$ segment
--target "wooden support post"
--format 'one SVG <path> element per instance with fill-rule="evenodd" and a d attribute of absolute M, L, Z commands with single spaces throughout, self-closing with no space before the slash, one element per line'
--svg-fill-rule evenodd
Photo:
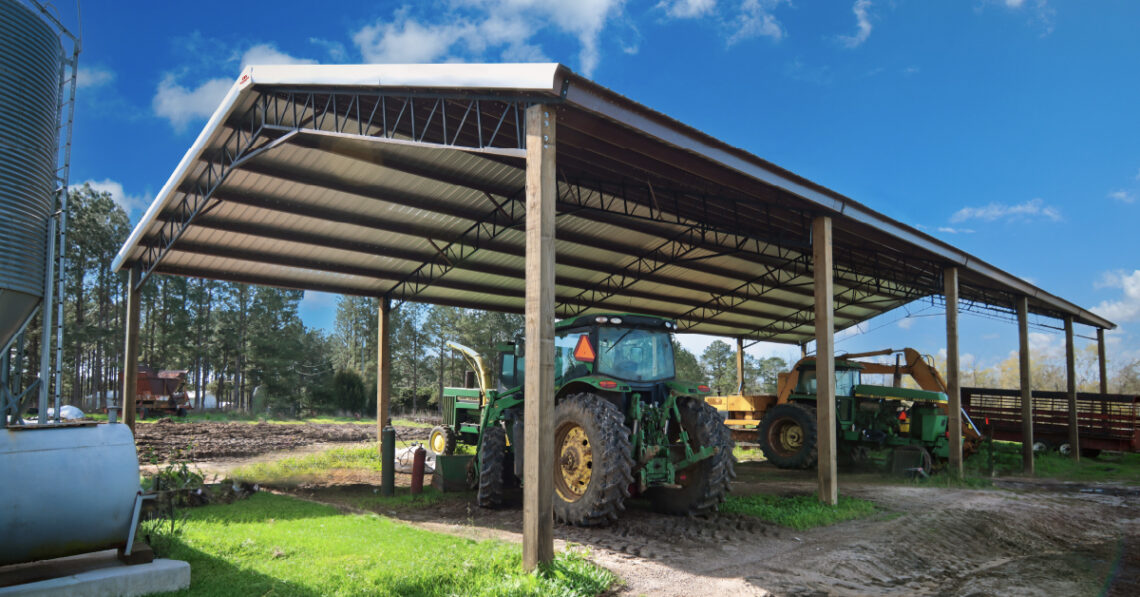
<path fill-rule="evenodd" d="M 389 297 L 380 297 L 378 311 L 378 328 L 377 379 L 377 435 L 378 439 L 382 437 L 383 428 L 390 424 L 391 367 L 390 331 L 391 333 L 390 316 L 391 303 Z"/>
<path fill-rule="evenodd" d="M 140 314 L 140 287 L 141 272 L 138 266 L 134 265 L 129 268 L 127 306 L 125 328 L 124 360 L 122 370 L 123 382 L 122 420 L 134 434 L 136 417 L 136 403 L 138 368 L 138 361 Z"/>
<path fill-rule="evenodd" d="M 555 147 L 556 112 L 551 105 L 536 104 L 526 110 L 526 191 L 525 308 L 524 459 L 523 568 L 529 571 L 553 561 L 554 383 L 553 370 L 555 231 L 556 172 Z"/>
<path fill-rule="evenodd" d="M 959 293 L 957 268 L 951 267 L 944 270 L 944 289 L 946 314 L 947 350 L 946 364 L 948 401 L 949 459 L 949 471 L 951 475 L 960 477 L 963 473 L 962 440 L 963 419 L 962 414 L 960 383 L 960 367 L 958 338 L 958 303 Z"/>
<path fill-rule="evenodd" d="M 737 352 L 736 356 L 737 376 L 737 393 L 744 394 L 744 342 L 742 337 L 737 337 Z"/>
<path fill-rule="evenodd" d="M 1066 353 L 1067 395 L 1068 409 L 1069 443 L 1071 450 L 1071 456 L 1075 462 L 1080 460 L 1078 416 L 1077 407 L 1077 391 L 1074 334 L 1073 327 L 1074 323 L 1072 315 L 1067 315 L 1064 320 L 1065 326 Z"/>
<path fill-rule="evenodd" d="M 1016 299 L 1016 305 L 1019 335 L 1019 357 L 1021 396 L 1022 435 L 1023 445 L 1023 470 L 1025 474 L 1031 475 L 1035 473 L 1033 447 L 1034 443 L 1033 424 L 1031 363 L 1028 339 L 1028 298 L 1023 296 Z"/>
<path fill-rule="evenodd" d="M 817 432 L 819 499 L 823 504 L 836 505 L 838 501 L 837 475 L 836 398 L 834 363 L 834 318 L 832 228 L 830 217 L 821 216 L 814 219 L 812 229 L 815 317 L 817 396 Z"/>
<path fill-rule="evenodd" d="M 1099 371 L 1099 391 L 1102 395 L 1107 394 L 1106 352 L 1105 338 L 1104 333 L 1104 328 L 1097 328 L 1098 355 Z"/>

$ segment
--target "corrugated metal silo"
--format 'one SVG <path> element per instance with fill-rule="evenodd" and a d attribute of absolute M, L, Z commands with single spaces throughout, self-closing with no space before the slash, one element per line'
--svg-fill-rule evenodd
<path fill-rule="evenodd" d="M 62 50 L 59 34 L 26 5 L 16 0 L 0 0 L 0 346 L 5 344 L 43 297 L 48 223 L 53 204 L 57 158 L 59 81 Z"/>

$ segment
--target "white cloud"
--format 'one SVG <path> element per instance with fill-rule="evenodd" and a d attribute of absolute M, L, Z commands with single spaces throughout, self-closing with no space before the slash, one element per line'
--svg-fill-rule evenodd
<path fill-rule="evenodd" d="M 120 182 L 108 178 L 101 181 L 88 180 L 83 183 L 88 185 L 94 190 L 98 192 L 110 194 L 113 200 L 128 213 L 128 217 L 134 210 L 145 210 L 153 200 L 153 196 L 149 195 L 133 195 L 126 193 L 123 186 Z"/>
<path fill-rule="evenodd" d="M 277 65 L 300 64 L 317 64 L 315 60 L 294 57 L 279 51 L 273 44 L 257 44 L 248 49 L 242 56 L 241 61 L 241 68 L 243 69 L 248 66 L 253 65 Z"/>
<path fill-rule="evenodd" d="M 911 329 L 917 320 L 913 317 L 908 316 L 908 317 L 903 318 L 898 321 L 898 327 L 904 330 L 908 330 Z"/>
<path fill-rule="evenodd" d="M 182 85 L 175 74 L 167 73 L 159 83 L 152 104 L 155 114 L 170 121 L 176 132 L 183 133 L 191 122 L 207 118 L 214 112 L 234 82 L 234 78 L 213 78 L 193 88 Z M 247 49 L 240 57 L 240 70 L 250 65 L 287 64 L 312 64 L 316 61 L 291 56 L 280 51 L 272 44 L 257 44 Z"/>
<path fill-rule="evenodd" d="M 937 231 L 949 234 L 971 234 L 975 232 L 973 229 L 965 228 L 958 228 L 942 226 L 943 227 L 938 227 Z"/>
<path fill-rule="evenodd" d="M 920 73 L 920 68 L 916 66 L 908 66 L 901 70 L 903 75 L 908 76 L 914 75 Z"/>
<path fill-rule="evenodd" d="M 992 203 L 983 207 L 964 207 L 953 214 L 950 219 L 951 223 L 958 223 L 975 219 L 990 222 L 998 220 L 1016 221 L 1021 220 L 1044 219 L 1056 222 L 1063 220 L 1057 208 L 1045 205 L 1042 199 L 1035 198 L 1027 202 L 1015 205 Z"/>
<path fill-rule="evenodd" d="M 152 102 L 153 109 L 158 116 L 168 119 L 176 132 L 183 133 L 190 122 L 209 117 L 217 108 L 221 100 L 227 93 L 233 82 L 231 78 L 219 78 L 210 80 L 193 89 L 180 85 L 173 74 L 167 74 L 160 82 Z"/>
<path fill-rule="evenodd" d="M 1034 359 L 1052 359 L 1064 357 L 1064 343 L 1060 336 L 1054 334 L 1050 334 L 1038 332 L 1030 332 L 1028 335 L 1030 353 Z"/>
<path fill-rule="evenodd" d="M 872 4 L 870 0 L 856 0 L 853 6 L 852 10 L 856 17 L 856 33 L 850 36 L 844 35 L 839 36 L 839 39 L 844 46 L 848 48 L 854 48 L 859 46 L 867 40 L 871 33 L 872 29 L 869 11 Z"/>
<path fill-rule="evenodd" d="M 694 18 L 710 14 L 715 7 L 715 0 L 670 0 L 660 2 L 657 7 L 665 10 L 667 15 L 674 18 Z"/>
<path fill-rule="evenodd" d="M 1122 272 L 1106 272 L 1095 286 L 1121 288 L 1123 296 L 1118 300 L 1104 301 L 1092 309 L 1096 313 L 1114 322 L 1123 322 L 1140 321 L 1140 268 L 1129 274 Z"/>
<path fill-rule="evenodd" d="M 1134 202 L 1136 198 L 1134 195 L 1124 190 L 1117 190 L 1109 193 L 1108 197 L 1126 204 L 1130 204 Z"/>
<path fill-rule="evenodd" d="M 364 27 L 353 35 L 353 41 L 357 46 L 366 62 L 375 63 L 422 63 L 436 61 L 447 56 L 453 45 L 474 34 L 474 28 L 468 23 L 454 23 L 426 26 L 407 18 L 397 22 L 379 22 Z"/>
<path fill-rule="evenodd" d="M 781 40 L 786 34 L 781 24 L 771 12 L 786 1 L 785 0 L 744 0 L 741 4 L 739 13 L 731 25 L 735 32 L 728 38 L 728 46 L 750 38 L 757 37 L 768 37 L 775 41 Z"/>
<path fill-rule="evenodd" d="M 77 83 L 78 88 L 86 90 L 100 87 L 109 83 L 115 79 L 115 74 L 112 70 L 98 66 L 80 66 L 78 70 Z"/>
<path fill-rule="evenodd" d="M 454 14 L 432 16 L 436 22 L 423 21 L 411 16 L 409 6 L 396 11 L 391 19 L 381 19 L 363 27 L 353 34 L 352 39 L 366 62 L 383 63 L 412 63 L 482 59 L 491 51 L 503 60 L 539 60 L 546 58 L 540 46 L 532 41 L 543 29 L 550 27 L 576 37 L 580 46 L 578 67 L 586 76 L 592 73 L 600 61 L 599 39 L 608 19 L 619 13 L 624 0 L 580 0 L 576 2 L 548 2 L 541 0 L 453 0 Z"/>
<path fill-rule="evenodd" d="M 1136 176 L 1135 174 L 1135 179 L 1139 181 L 1140 181 L 1140 169 L 1138 169 Z"/>
<path fill-rule="evenodd" d="M 332 62 L 337 63 L 345 62 L 347 58 L 347 53 L 343 43 L 314 37 L 310 37 L 308 42 L 319 47 L 324 48 Z"/>
<path fill-rule="evenodd" d="M 1048 0 L 990 0 L 1000 4 L 1011 12 L 1020 13 L 1024 12 L 1029 14 L 1031 23 L 1032 21 L 1042 28 L 1042 36 L 1047 36 L 1053 32 L 1056 14 L 1056 10 L 1049 5 Z"/>

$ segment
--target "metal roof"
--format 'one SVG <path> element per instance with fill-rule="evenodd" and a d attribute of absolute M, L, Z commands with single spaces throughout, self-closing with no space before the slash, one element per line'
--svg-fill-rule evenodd
<path fill-rule="evenodd" d="M 810 224 L 817 215 L 833 216 L 836 327 L 845 328 L 920 298 L 941 296 L 943 268 L 960 267 L 960 295 L 966 306 L 1013 313 L 1017 296 L 1027 296 L 1032 313 L 1107 329 L 1116 325 L 937 239 L 584 79 L 559 64 L 254 66 L 245 69 L 116 257 L 114 268 L 137 265 L 145 275 L 154 272 L 506 311 L 523 311 L 525 134 L 522 113 L 533 103 L 547 104 L 557 115 L 556 311 L 560 318 L 597 311 L 638 312 L 677 318 L 679 330 L 800 344 L 815 337 Z"/>

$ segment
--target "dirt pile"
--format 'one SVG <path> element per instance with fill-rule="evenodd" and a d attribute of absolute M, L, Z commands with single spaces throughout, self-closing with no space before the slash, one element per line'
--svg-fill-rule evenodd
<path fill-rule="evenodd" d="M 135 434 L 140 460 L 144 463 L 154 459 L 160 462 L 168 461 L 177 450 L 189 455 L 189 460 L 195 461 L 209 459 L 244 457 L 293 449 L 315 444 L 375 441 L 377 437 L 376 426 L 356 424 L 322 424 L 316 423 L 288 424 L 221 422 L 176 423 L 163 418 L 154 423 L 142 423 L 137 425 Z M 429 429 L 397 427 L 397 436 L 402 439 L 426 439 Z"/>

